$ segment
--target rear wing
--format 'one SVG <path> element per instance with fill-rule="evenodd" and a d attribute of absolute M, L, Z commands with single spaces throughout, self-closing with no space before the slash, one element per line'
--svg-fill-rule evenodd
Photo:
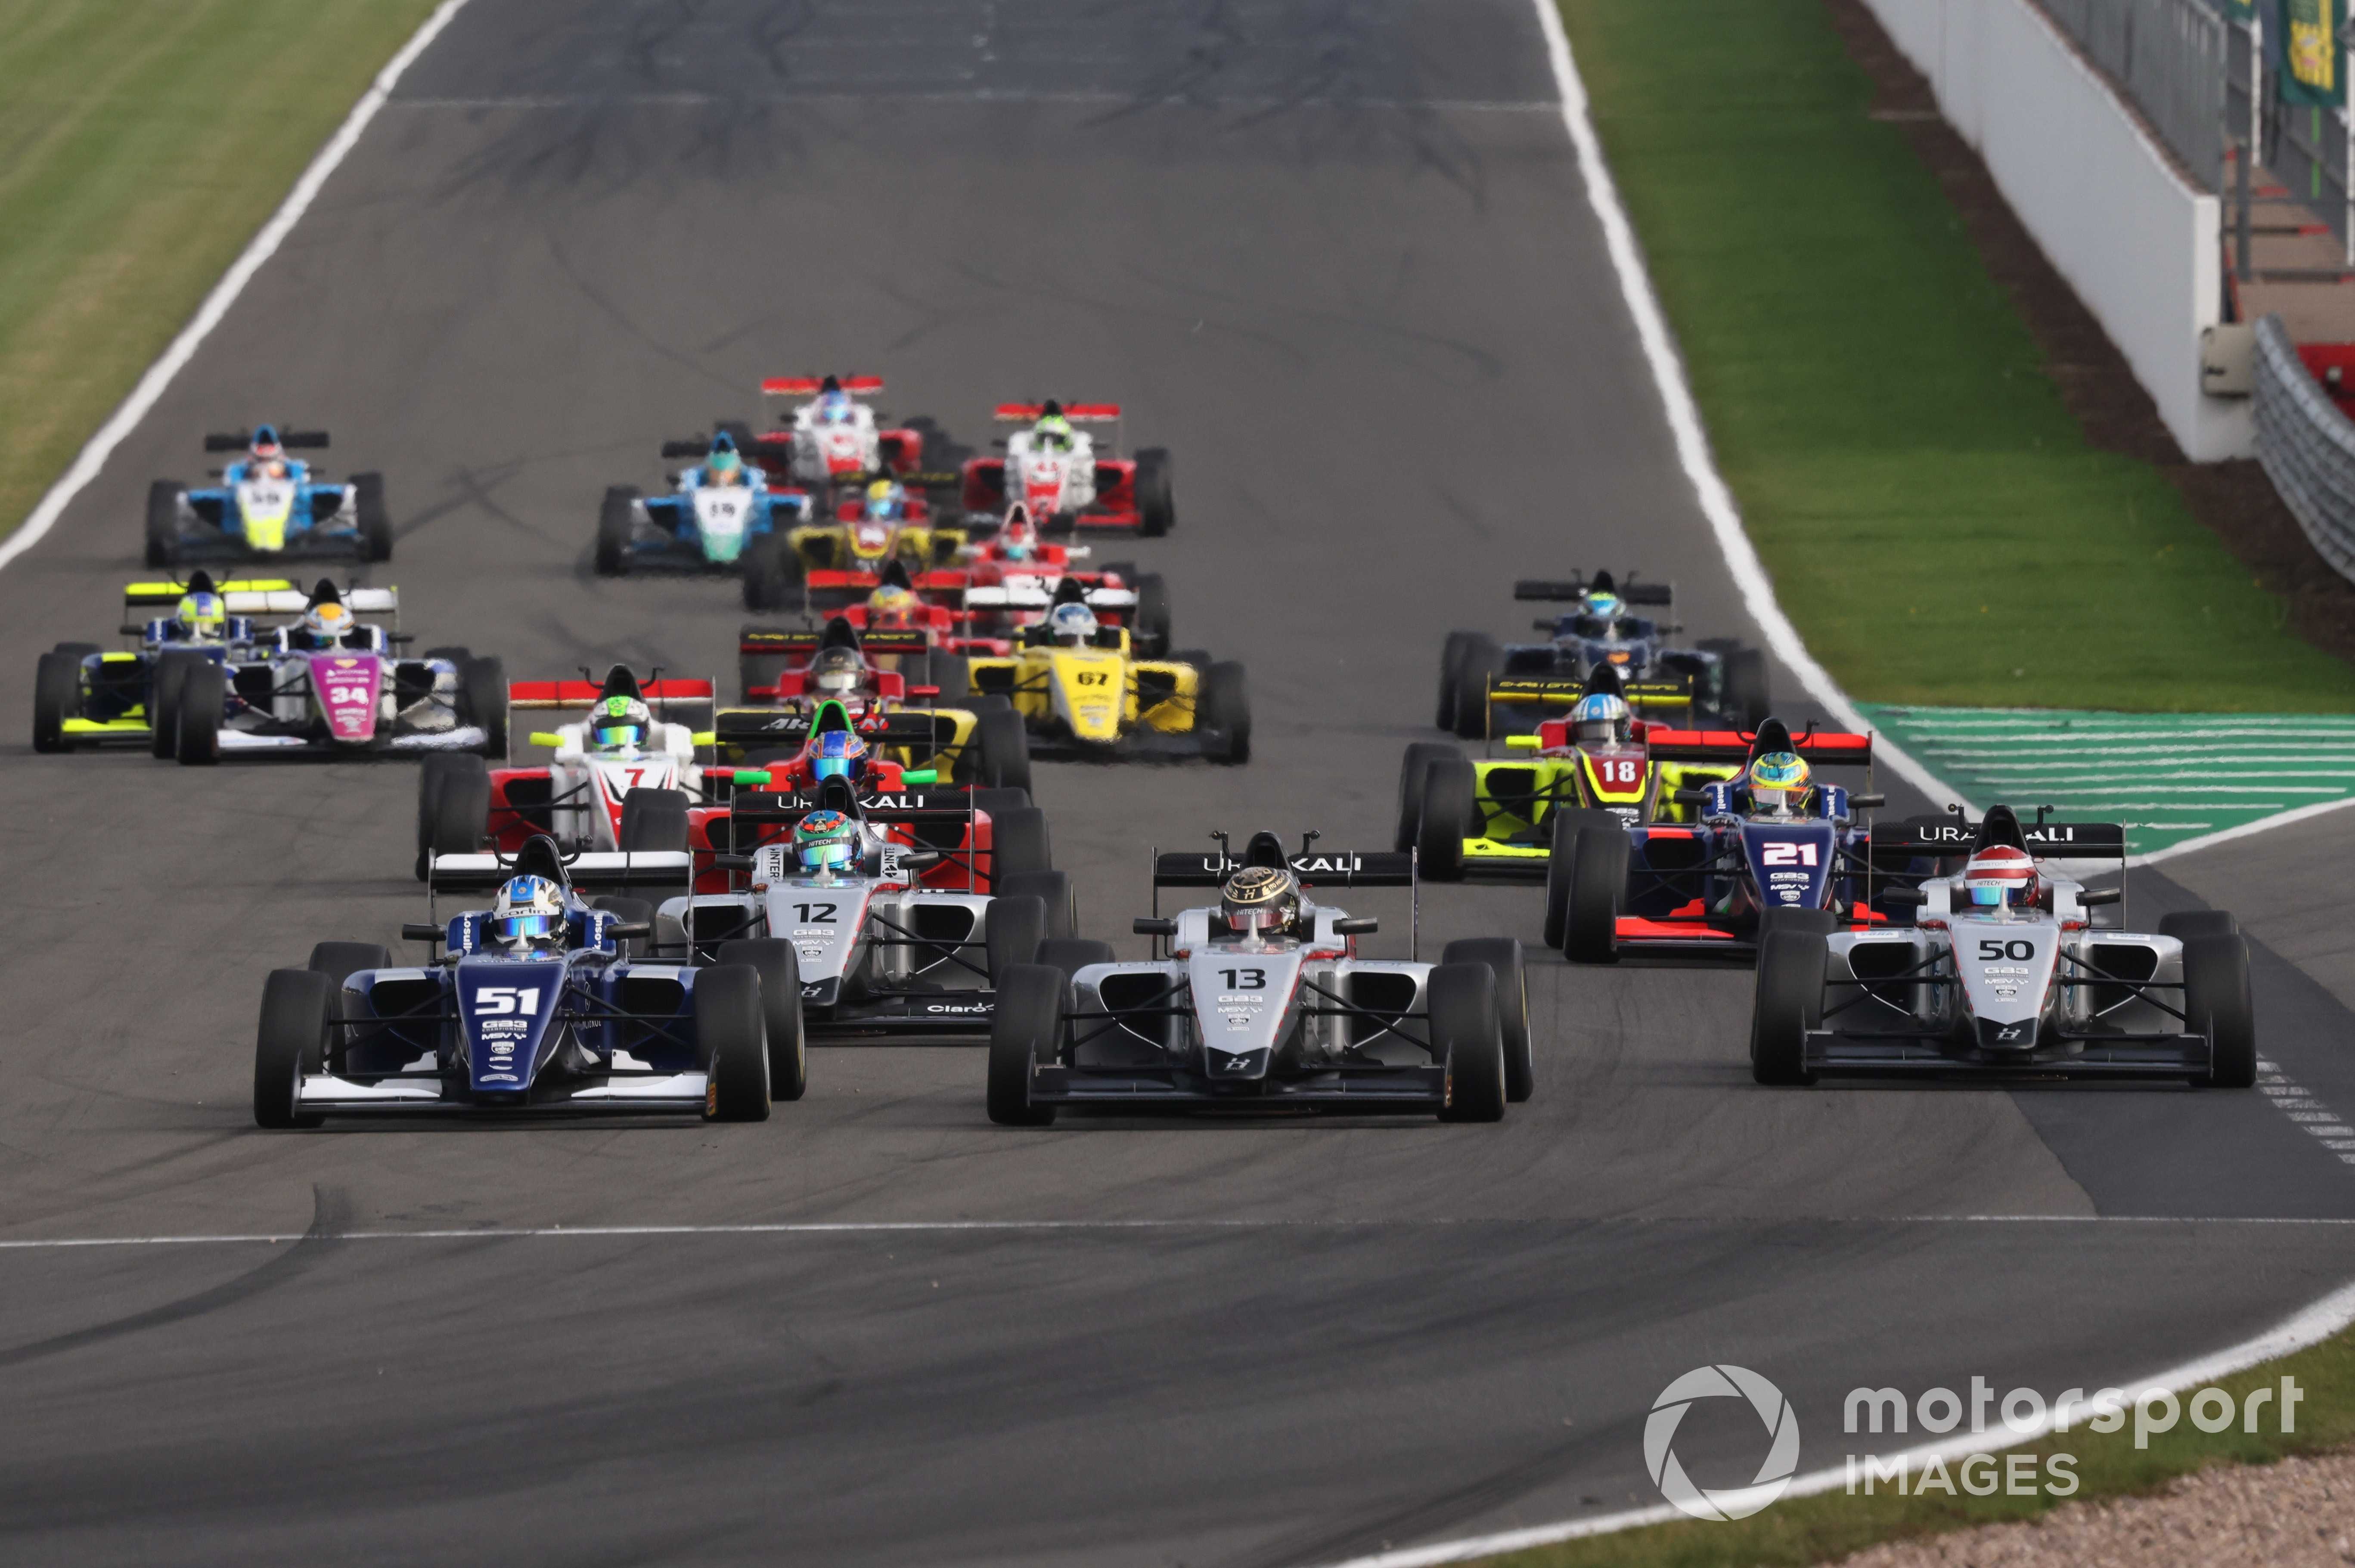
<path fill-rule="evenodd" d="M 746 629 L 741 634 L 740 655 L 781 655 L 813 654 L 822 645 L 823 633 L 813 631 Z M 877 630 L 860 634 L 860 647 L 866 654 L 899 656 L 924 653 L 930 648 L 928 635 L 921 630 Z"/>
<path fill-rule="evenodd" d="M 310 593 L 283 580 L 239 580 L 218 584 L 227 613 L 246 615 L 281 613 L 300 614 L 311 606 Z M 184 584 L 163 582 L 128 583 L 125 592 L 126 607 L 136 609 L 170 609 L 189 591 Z M 354 614 L 398 614 L 398 588 L 351 588 L 341 592 L 341 601 Z"/>
<path fill-rule="evenodd" d="M 1872 826 L 1870 842 L 1873 851 L 1949 857 L 1966 856 L 1976 845 L 1981 825 L 1955 815 L 1938 816 L 1915 816 L 1894 822 L 1877 822 Z M 2022 822 L 2019 826 L 2026 847 L 2037 857 L 2060 859 L 2124 859 L 2127 849 L 2125 827 L 2122 824 L 2049 820 L 2041 823 Z"/>
<path fill-rule="evenodd" d="M 769 377 L 761 383 L 762 395 L 770 398 L 815 397 L 824 390 L 825 377 Z M 834 378 L 839 389 L 853 395 L 880 394 L 885 389 L 884 379 L 878 376 L 846 376 Z"/>
<path fill-rule="evenodd" d="M 1588 693 L 1583 682 L 1535 677 L 1491 677 L 1487 692 L 1490 703 L 1570 707 Z M 1632 708 L 1689 706 L 1692 700 L 1692 677 L 1678 677 L 1624 683 L 1620 695 Z"/>
<path fill-rule="evenodd" d="M 860 812 L 870 822 L 909 822 L 965 819 L 976 815 L 969 792 L 959 790 L 931 792 L 918 790 L 869 795 L 859 799 Z M 731 796 L 730 816 L 750 822 L 794 822 L 825 804 L 820 792 L 773 792 L 747 788 Z"/>
<path fill-rule="evenodd" d="M 719 746 L 797 747 L 808 740 L 813 720 L 811 714 L 764 709 L 730 709 L 718 711 L 712 728 Z M 934 713 L 928 709 L 899 709 L 881 716 L 879 722 L 859 724 L 855 731 L 870 747 L 934 748 L 940 733 Z"/>
<path fill-rule="evenodd" d="M 1330 851 L 1287 857 L 1289 866 L 1305 885 L 1318 886 L 1378 887 L 1414 887 L 1417 880 L 1413 852 L 1365 852 Z M 1220 888 L 1245 862 L 1222 855 L 1171 852 L 1155 855 L 1154 887 Z"/>
<path fill-rule="evenodd" d="M 652 682 L 641 688 L 639 694 L 658 721 L 687 725 L 701 743 L 711 728 L 717 706 L 715 684 L 710 680 L 669 680 Z M 509 744 L 512 756 L 516 715 L 528 712 L 586 712 L 605 695 L 600 683 L 583 680 L 566 681 L 515 682 L 509 685 Z"/>
<path fill-rule="evenodd" d="M 1739 731 L 1685 731 L 1654 730 L 1646 735 L 1646 745 L 1654 760 L 1742 763 L 1747 760 L 1756 734 Z M 1811 731 L 1791 737 L 1793 750 L 1811 763 L 1821 765 L 1849 765 L 1869 767 L 1872 764 L 1871 735 L 1840 732 Z"/>
<path fill-rule="evenodd" d="M 1046 609 L 1054 603 L 1053 592 L 1042 586 L 1014 586 L 996 585 L 968 588 L 964 592 L 964 606 L 968 609 L 999 608 L 1009 609 Z M 1122 610 L 1135 608 L 1138 597 L 1133 589 L 1093 587 L 1083 590 L 1083 601 L 1090 608 Z"/>
<path fill-rule="evenodd" d="M 578 891 L 685 884 L 692 878 L 693 856 L 684 851 L 638 852 L 584 852 L 564 862 L 568 880 Z M 430 865 L 429 891 L 494 891 L 516 874 L 517 858 L 491 852 L 437 854 Z"/>
<path fill-rule="evenodd" d="M 324 450 L 330 446 L 329 433 L 322 430 L 303 431 L 285 430 L 279 432 L 279 442 L 282 448 L 289 450 Z M 208 453 L 247 450 L 252 439 L 250 430 L 232 432 L 208 433 L 204 439 L 204 450 Z"/>
<path fill-rule="evenodd" d="M 1063 417 L 1074 422 L 1109 422 L 1122 418 L 1121 406 L 1114 404 L 1092 404 L 1075 403 L 1061 405 L 1060 411 Z M 1044 415 L 1044 403 L 1002 403 L 995 407 L 992 417 L 1000 421 L 1034 421 Z"/>
<path fill-rule="evenodd" d="M 1569 580 L 1518 580 L 1514 586 L 1514 598 L 1518 601 L 1546 602 L 1572 602 L 1582 598 L 1592 586 L 1582 572 Z M 1629 605 L 1668 606 L 1673 603 L 1673 583 L 1647 583 L 1632 581 L 1632 577 L 1613 590 Z"/>

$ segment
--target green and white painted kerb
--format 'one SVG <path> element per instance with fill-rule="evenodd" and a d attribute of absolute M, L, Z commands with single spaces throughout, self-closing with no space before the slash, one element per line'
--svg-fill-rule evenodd
<path fill-rule="evenodd" d="M 2355 798 L 2355 716 L 2290 714 L 2139 714 L 2083 710 L 1947 709 L 1857 704 L 1868 721 L 1962 795 L 1975 809 L 2001 801 L 2023 811 L 2051 804 L 2059 816 L 2124 823 L 2132 852 L 2144 856 L 2294 812 L 2310 812 Z"/>

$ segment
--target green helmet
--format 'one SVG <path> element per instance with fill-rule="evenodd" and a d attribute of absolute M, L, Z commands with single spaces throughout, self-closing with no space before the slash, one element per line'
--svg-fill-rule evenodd
<path fill-rule="evenodd" d="M 644 748 L 652 732 L 652 713 L 645 702 L 634 697 L 615 696 L 602 699 L 591 709 L 589 722 L 590 739 L 598 749 Z"/>

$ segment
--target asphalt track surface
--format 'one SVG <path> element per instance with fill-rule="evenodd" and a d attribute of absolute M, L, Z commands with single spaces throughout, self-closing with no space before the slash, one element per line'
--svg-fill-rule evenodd
<path fill-rule="evenodd" d="M 762 1125 L 364 1124 L 270 1136 L 249 1122 L 250 1032 L 263 974 L 325 936 L 387 939 L 419 909 L 407 766 L 164 765 L 137 753 L 38 759 L 18 745 L 0 758 L 0 816 L 20 890 L 5 912 L 12 1019 L 0 1037 L 0 1241 L 249 1235 L 276 1240 L 0 1251 L 0 1551 L 13 1563 L 491 1561 L 1284 1564 L 1654 1501 L 1638 1435 L 1656 1392 L 1700 1361 L 1750 1365 L 1794 1398 L 1809 1467 L 1839 1462 L 1838 1399 L 1855 1384 L 2060 1389 L 2124 1381 L 2258 1330 L 2355 1270 L 2355 1171 L 2258 1095 L 2050 1085 L 1759 1090 L 1747 1081 L 1747 974 L 1532 965 L 1540 1091 L 1497 1127 L 1247 1119 L 994 1129 L 971 1049 L 818 1050 L 808 1098 Z M 620 660 L 726 677 L 739 614 L 726 581 L 593 579 L 587 549 L 602 485 L 660 480 L 655 443 L 753 408 L 762 375 L 852 368 L 887 375 L 890 411 L 936 421 L 945 453 L 984 443 L 997 399 L 1056 394 L 1124 402 L 1130 440 L 1176 451 L 1179 530 L 1132 550 L 1171 579 L 1181 641 L 1248 662 L 1259 727 L 1250 766 L 1041 767 L 1039 791 L 1092 930 L 1135 950 L 1149 848 L 1264 826 L 1380 848 L 1401 745 L 1425 737 L 1434 650 L 1451 626 L 1513 627 L 1512 577 L 1584 565 L 1672 575 L 1695 635 L 1748 631 L 1678 470 L 1563 136 L 1534 22 L 1524 4 L 843 5 L 472 0 L 175 388 L 44 543 L 0 577 L 0 709 L 25 714 L 37 653 L 115 625 L 148 477 L 197 472 L 197 433 L 269 417 L 332 428 L 336 464 L 389 475 L 409 629 L 502 654 L 517 678 Z M 2355 1107 L 2343 919 L 2348 823 L 2335 817 L 2135 877 L 2137 912 L 2211 901 L 2255 910 L 2265 1054 L 2328 1104 Z M 1538 930 L 1534 891 L 1454 888 L 1425 896 L 1423 939 Z M 1678 1451 L 1701 1485 L 1747 1482 L 1759 1435 L 1696 1408 Z M 1404 898 L 1380 894 L 1381 950 L 1404 952 Z"/>

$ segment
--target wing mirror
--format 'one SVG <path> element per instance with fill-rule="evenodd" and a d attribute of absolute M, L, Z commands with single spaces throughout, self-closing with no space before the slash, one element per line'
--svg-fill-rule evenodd
<path fill-rule="evenodd" d="M 1885 908 L 1919 908 L 1925 903 L 1925 896 L 1920 889 L 1891 887 L 1883 890 L 1876 901 Z"/>
<path fill-rule="evenodd" d="M 1133 930 L 1135 934 L 1156 937 L 1174 937 L 1177 932 L 1178 922 L 1172 918 L 1137 917 L 1133 923 Z"/>
<path fill-rule="evenodd" d="M 732 854 L 719 854 L 713 856 L 711 863 L 714 869 L 722 871 L 750 873 L 755 869 L 756 861 L 754 857 Z"/>
<path fill-rule="evenodd" d="M 932 785 L 938 783 L 938 773 L 935 767 L 919 770 L 904 771 L 901 776 L 903 784 L 912 785 Z"/>
<path fill-rule="evenodd" d="M 1886 795 L 1880 794 L 1851 794 L 1849 797 L 1849 803 L 1852 807 L 1868 808 L 1877 808 L 1884 806 L 1886 803 Z"/>
<path fill-rule="evenodd" d="M 1679 789 L 1672 793 L 1675 803 L 1686 805 L 1704 805 L 1708 798 L 1706 792 L 1694 790 Z"/>
<path fill-rule="evenodd" d="M 2081 907 L 2094 907 L 2115 904 L 2121 901 L 2124 890 L 2117 888 L 2105 889 L 2081 889 L 2077 895 L 2077 901 Z"/>
<path fill-rule="evenodd" d="M 1379 929 L 1379 920 L 1372 917 L 1353 917 L 1337 920 L 1334 923 L 1333 929 L 1337 934 L 1350 937 L 1375 934 Z"/>
<path fill-rule="evenodd" d="M 428 923 L 405 923 L 401 928 L 401 939 L 406 941 L 439 942 L 446 934 L 444 926 Z"/>
<path fill-rule="evenodd" d="M 1510 735 L 1504 740 L 1508 751 L 1537 751 L 1541 749 L 1541 737 L 1535 735 Z"/>
<path fill-rule="evenodd" d="M 527 736 L 527 744 L 550 748 L 560 748 L 563 742 L 559 735 L 552 732 L 534 731 Z"/>
<path fill-rule="evenodd" d="M 772 773 L 767 770 L 738 769 L 732 773 L 731 784 L 740 787 L 765 787 L 772 784 Z"/>
<path fill-rule="evenodd" d="M 652 927 L 650 923 L 609 923 L 604 928 L 604 933 L 609 939 L 619 940 L 651 937 Z"/>

